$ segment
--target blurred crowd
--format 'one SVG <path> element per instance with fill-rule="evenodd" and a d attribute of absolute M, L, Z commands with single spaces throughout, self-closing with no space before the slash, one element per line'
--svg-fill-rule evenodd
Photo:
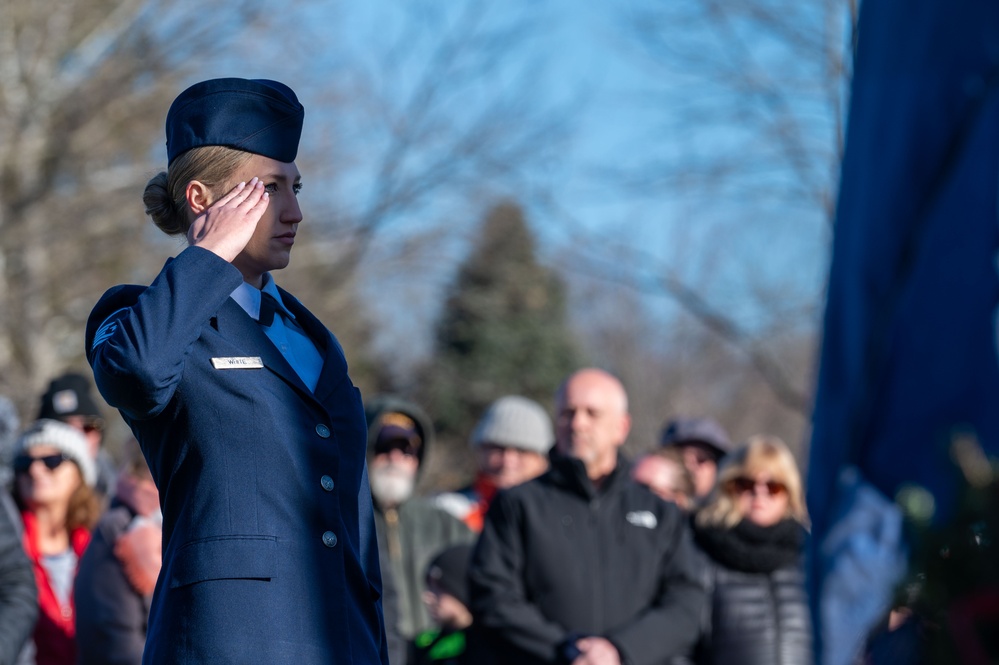
<path fill-rule="evenodd" d="M 5 491 L 0 492 L 0 629 L 0 663 L 36 664 L 109 663 L 141 663 L 150 598 L 160 569 L 162 536 L 159 496 L 137 443 L 129 440 L 114 462 L 103 444 L 106 421 L 86 375 L 69 372 L 52 380 L 39 402 L 36 419 L 22 428 L 12 401 L 0 395 L 0 479 Z"/>
<path fill-rule="evenodd" d="M 368 469 L 383 576 L 382 598 L 390 660 L 393 665 L 484 663 L 808 665 L 812 660 L 812 626 L 804 587 L 802 553 L 809 523 L 799 469 L 788 447 L 774 436 L 758 435 L 734 444 L 723 426 L 709 417 L 670 417 L 657 441 L 638 446 L 649 451 L 630 461 L 621 451 L 631 431 L 627 391 L 618 379 L 603 370 L 582 369 L 568 377 L 553 397 L 552 409 L 519 395 L 497 396 L 467 437 L 478 469 L 466 486 L 428 495 L 417 492 L 428 449 L 434 445 L 433 418 L 411 399 L 383 395 L 367 400 Z M 37 418 L 23 426 L 11 401 L 0 396 L 0 550 L 0 663 L 75 664 L 140 664 L 151 597 L 160 571 L 161 519 L 159 496 L 137 443 L 130 439 L 113 461 L 103 443 L 106 406 L 99 402 L 87 375 L 68 373 L 53 379 L 38 403 Z"/>
<path fill-rule="evenodd" d="M 736 446 L 720 423 L 708 417 L 671 418 L 665 423 L 660 439 L 644 447 L 652 450 L 631 461 L 621 453 L 630 431 L 627 391 L 617 378 L 601 370 L 583 369 L 569 376 L 553 398 L 554 421 L 544 406 L 522 396 L 501 396 L 484 411 L 468 439 L 477 463 L 476 475 L 466 487 L 428 496 L 413 494 L 433 433 L 428 416 L 416 405 L 396 397 L 373 399 L 368 407 L 370 480 L 375 503 L 385 589 L 383 598 L 393 663 L 538 663 L 801 664 L 813 663 L 810 620 L 801 560 L 808 524 L 800 472 L 788 447 L 776 437 L 759 435 Z"/>

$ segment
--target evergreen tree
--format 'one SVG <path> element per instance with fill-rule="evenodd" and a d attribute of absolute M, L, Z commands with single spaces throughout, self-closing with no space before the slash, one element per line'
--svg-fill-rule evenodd
<path fill-rule="evenodd" d="M 534 239 L 518 203 L 506 202 L 494 206 L 485 216 L 478 239 L 450 287 L 444 310 L 436 328 L 434 356 L 426 374 L 428 397 L 444 445 L 464 444 L 478 418 L 493 400 L 508 393 L 528 396 L 551 410 L 553 395 L 562 379 L 577 366 L 577 351 L 566 321 L 566 298 L 561 280 L 536 260 Z"/>

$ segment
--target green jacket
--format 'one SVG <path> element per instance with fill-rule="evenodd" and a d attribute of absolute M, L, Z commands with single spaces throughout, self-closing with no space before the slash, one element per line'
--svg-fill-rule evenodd
<path fill-rule="evenodd" d="M 422 601 L 426 569 L 433 558 L 442 550 L 452 545 L 473 542 L 476 536 L 464 523 L 438 507 L 429 499 L 413 497 L 395 509 L 385 510 L 375 502 L 375 525 L 383 570 L 388 569 L 392 576 L 397 597 L 396 610 L 398 632 L 407 640 L 412 640 L 420 633 L 435 627 Z M 429 417 L 415 404 L 394 396 L 379 396 L 368 402 L 366 406 L 369 458 L 377 436 L 379 419 L 383 413 L 393 411 L 405 414 L 414 420 L 423 442 L 419 450 L 421 466 L 427 447 L 433 444 L 433 428 Z"/>

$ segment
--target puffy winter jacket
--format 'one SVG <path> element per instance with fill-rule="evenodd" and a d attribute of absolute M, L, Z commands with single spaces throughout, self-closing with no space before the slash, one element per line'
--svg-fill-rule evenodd
<path fill-rule="evenodd" d="M 721 553 L 718 548 L 727 541 L 724 537 L 708 541 L 701 530 L 696 531 L 697 541 L 711 559 L 708 566 L 708 577 L 711 596 L 709 626 L 705 627 L 697 652 L 697 665 L 809 665 L 813 662 L 811 636 L 812 628 L 799 549 L 789 552 L 768 571 L 767 557 L 738 535 L 748 530 L 758 536 L 766 534 L 766 530 L 743 524 L 727 531 L 731 545 Z M 784 533 L 793 531 L 792 525 L 785 523 Z"/>
<path fill-rule="evenodd" d="M 715 565 L 713 573 L 712 620 L 710 647 L 701 663 L 705 665 L 808 665 L 812 662 L 811 645 L 811 625 L 804 585 L 804 577 L 800 568 L 787 568 L 768 573 L 749 573 L 728 569 Z"/>

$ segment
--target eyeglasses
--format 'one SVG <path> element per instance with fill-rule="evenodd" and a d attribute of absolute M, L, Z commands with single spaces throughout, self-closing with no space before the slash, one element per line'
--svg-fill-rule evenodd
<path fill-rule="evenodd" d="M 39 457 L 35 457 L 28 455 L 19 455 L 13 459 L 13 468 L 15 473 L 22 474 L 27 472 L 36 461 L 42 462 L 48 470 L 53 471 L 58 468 L 61 464 L 69 459 L 62 453 L 48 455 Z"/>
<path fill-rule="evenodd" d="M 755 479 L 747 477 L 738 477 L 728 481 L 728 486 L 733 493 L 740 494 L 751 493 L 755 494 L 758 487 L 764 488 L 768 496 L 779 496 L 787 493 L 787 487 L 782 483 L 772 480 L 757 482 Z"/>

